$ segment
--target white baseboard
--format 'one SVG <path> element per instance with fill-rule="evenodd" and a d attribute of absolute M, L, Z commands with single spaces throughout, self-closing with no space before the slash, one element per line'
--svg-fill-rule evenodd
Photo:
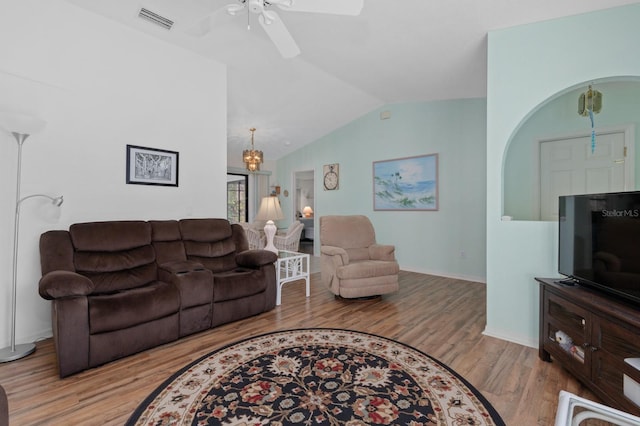
<path fill-rule="evenodd" d="M 537 349 L 539 345 L 538 339 L 532 339 L 527 336 L 517 335 L 511 334 L 502 330 L 493 329 L 486 327 L 482 334 L 487 336 L 492 337 L 511 342 L 525 346 Z"/>
<path fill-rule="evenodd" d="M 456 279 L 481 283 L 486 283 L 486 277 L 477 276 L 461 274 L 454 274 L 446 272 L 430 270 L 426 269 L 409 267 L 405 267 L 401 266 L 400 269 L 404 271 L 419 273 L 437 276 L 448 278 Z"/>

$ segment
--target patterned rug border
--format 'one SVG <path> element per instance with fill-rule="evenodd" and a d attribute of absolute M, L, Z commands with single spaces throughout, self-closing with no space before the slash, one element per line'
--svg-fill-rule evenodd
<path fill-rule="evenodd" d="M 155 400 L 159 394 L 177 378 L 196 365 L 202 362 L 216 353 L 251 340 L 265 337 L 271 335 L 283 333 L 298 332 L 336 332 L 357 333 L 388 341 L 400 345 L 417 352 L 428 358 L 447 371 L 465 385 L 484 406 L 494 422 L 496 426 L 506 426 L 499 413 L 480 391 L 466 379 L 446 364 L 434 357 L 406 343 L 384 336 L 358 330 L 338 328 L 316 327 L 300 328 L 278 330 L 254 335 L 238 340 L 212 350 L 206 354 L 188 364 L 173 374 L 154 389 L 137 407 L 126 422 L 125 426 L 135 425 L 135 423 L 144 412 L 147 406 Z"/>

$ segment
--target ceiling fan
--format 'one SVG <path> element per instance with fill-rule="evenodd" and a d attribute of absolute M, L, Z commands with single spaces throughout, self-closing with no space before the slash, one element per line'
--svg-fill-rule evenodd
<path fill-rule="evenodd" d="M 230 15 L 235 16 L 246 11 L 247 15 L 248 28 L 250 28 L 250 17 L 252 13 L 258 15 L 258 21 L 284 58 L 292 58 L 300 54 L 300 49 L 278 14 L 274 9 L 278 8 L 285 11 L 319 13 L 354 16 L 359 15 L 363 7 L 364 0 L 237 0 L 237 3 L 229 4 L 220 9 Z M 212 30 L 212 14 L 206 17 L 188 31 L 190 34 L 203 36 Z"/>

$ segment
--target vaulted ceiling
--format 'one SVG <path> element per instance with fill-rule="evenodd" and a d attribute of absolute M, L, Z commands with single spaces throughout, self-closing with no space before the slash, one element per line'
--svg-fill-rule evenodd
<path fill-rule="evenodd" d="M 302 52 L 291 60 L 283 58 L 257 21 L 257 15 L 244 12 L 232 17 L 224 12 L 225 5 L 242 0 L 67 0 L 74 4 L 171 43 L 228 65 L 228 157 L 237 159 L 250 138 L 249 128 L 256 127 L 255 148 L 263 150 L 266 159 L 275 160 L 384 104 L 415 101 L 486 97 L 487 31 L 638 2 L 630 0 L 439 0 L 364 0 L 364 6 L 359 16 L 345 16 L 311 13 L 297 13 L 276 9 Z M 141 6 L 173 21 L 173 27 L 168 31 L 137 16 Z M 206 17 L 208 33 L 200 36 L 192 34 Z M 598 34 L 596 29 L 585 29 L 585 43 Z M 514 50 L 514 61 L 522 53 Z M 299 3 L 312 0 L 293 0 Z"/>

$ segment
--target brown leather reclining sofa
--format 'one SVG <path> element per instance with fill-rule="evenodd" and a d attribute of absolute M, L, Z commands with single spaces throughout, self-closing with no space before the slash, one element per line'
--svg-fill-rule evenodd
<path fill-rule="evenodd" d="M 177 221 L 122 221 L 79 223 L 70 226 L 69 230 L 54 230 L 42 234 L 40 241 L 42 277 L 39 284 L 39 294 L 52 302 L 52 324 L 60 377 L 64 377 L 218 325 L 261 313 L 274 308 L 276 299 L 275 253 L 263 250 L 249 250 L 245 233 L 239 225 L 232 225 L 225 219 L 185 219 Z"/>

